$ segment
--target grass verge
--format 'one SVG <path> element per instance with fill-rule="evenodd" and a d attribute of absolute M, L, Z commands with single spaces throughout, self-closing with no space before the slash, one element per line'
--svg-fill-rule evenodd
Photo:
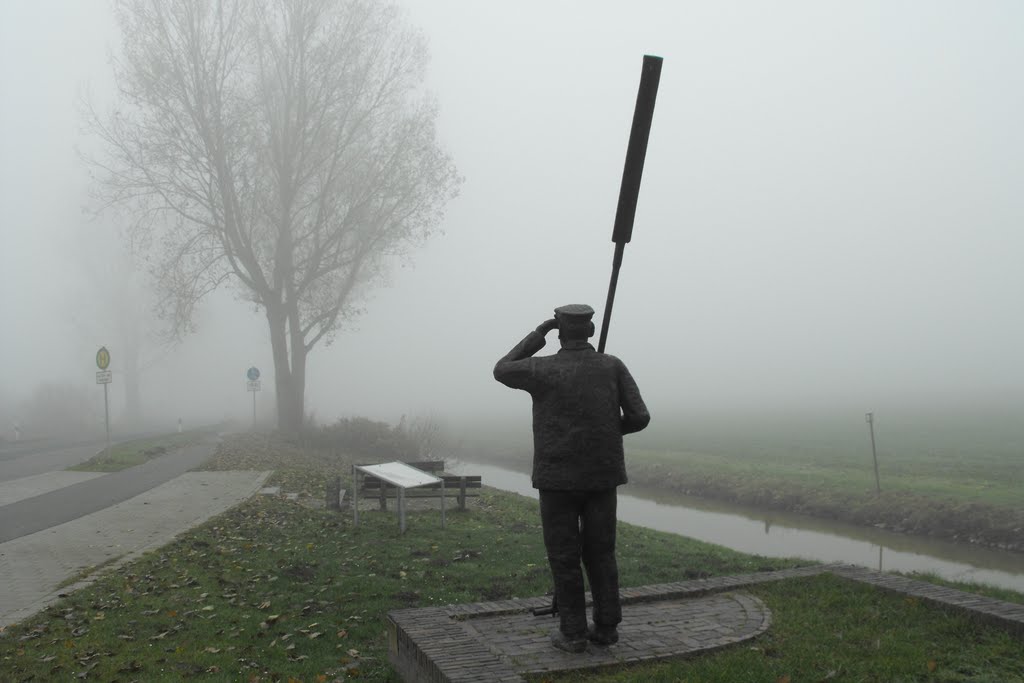
<path fill-rule="evenodd" d="M 985 476 L 980 470 L 973 473 L 971 481 L 954 484 L 952 474 L 948 485 L 940 486 L 930 477 L 935 486 L 927 488 L 928 480 L 923 473 L 916 477 L 918 466 L 907 462 L 901 469 L 907 473 L 891 479 L 880 494 L 875 492 L 869 468 L 857 467 L 849 463 L 812 461 L 799 458 L 761 458 L 693 453 L 668 453 L 637 450 L 630 452 L 629 475 L 632 483 L 750 505 L 795 512 L 909 533 L 980 544 L 1003 550 L 1024 552 L 1024 489 L 1018 484 L 1014 493 L 1002 489 L 1019 481 L 1019 474 L 996 482 L 1002 470 L 992 474 L 991 488 L 999 487 L 998 504 L 978 500 L 977 491 L 985 486 Z"/>
<path fill-rule="evenodd" d="M 984 628 L 964 616 L 933 609 L 912 598 L 889 594 L 829 574 L 811 578 L 764 584 L 746 590 L 762 599 L 773 612 L 773 624 L 767 633 L 755 640 L 701 657 L 668 661 L 600 673 L 591 672 L 533 679 L 566 682 L 584 681 L 602 683 L 637 681 L 659 682 L 700 681 L 725 681 L 739 683 L 818 681 L 941 682 L 963 681 L 1012 683 L 1024 681 L 1024 658 L 1021 654 L 1021 640 L 1007 633 Z"/>
<path fill-rule="evenodd" d="M 143 463 L 151 459 L 195 443 L 201 439 L 204 433 L 200 431 L 189 431 L 130 441 L 112 445 L 109 450 L 105 449 L 89 460 L 69 468 L 70 471 L 100 472 L 113 472 L 123 470 Z"/>
<path fill-rule="evenodd" d="M 326 477 L 347 472 L 349 463 L 261 439 L 226 440 L 210 468 L 276 467 L 274 482 L 301 495 L 298 501 L 256 497 L 132 563 L 118 567 L 34 618 L 5 630 L 0 638 L 0 668 L 4 680 L 274 681 L 399 680 L 386 661 L 385 615 L 390 609 L 541 595 L 551 588 L 535 501 L 486 488 L 465 513 L 449 513 L 449 528 L 441 530 L 436 507 L 410 513 L 408 533 L 399 536 L 394 513 L 367 509 L 357 530 L 349 517 L 308 504 L 321 498 Z M 1000 631 L 848 582 L 823 577 L 753 589 L 775 612 L 773 629 L 757 641 L 701 659 L 612 672 L 606 680 L 778 681 L 821 680 L 834 670 L 836 680 L 987 680 L 1011 681 L 1022 678 L 1020 643 Z M 684 538 L 623 524 L 618 538 L 622 585 L 636 585 L 795 566 L 800 562 L 753 557 Z M 938 678 L 967 668 L 975 678 Z"/>

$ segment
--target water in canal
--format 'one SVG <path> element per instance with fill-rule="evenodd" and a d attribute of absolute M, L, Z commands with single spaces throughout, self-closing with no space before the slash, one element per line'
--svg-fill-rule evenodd
<path fill-rule="evenodd" d="M 728 547 L 742 552 L 772 557 L 799 557 L 827 563 L 842 562 L 883 570 L 929 572 L 951 580 L 984 583 L 1024 592 L 1024 554 L 997 551 L 973 546 L 867 528 L 796 514 L 763 510 L 658 491 L 646 490 L 628 485 L 619 489 L 618 516 L 623 521 Z M 481 476 L 485 485 L 537 498 L 528 474 L 484 464 L 463 462 L 448 469 Z"/>

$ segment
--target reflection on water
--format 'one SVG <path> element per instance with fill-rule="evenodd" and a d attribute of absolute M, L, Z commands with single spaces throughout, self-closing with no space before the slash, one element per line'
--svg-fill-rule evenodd
<path fill-rule="evenodd" d="M 764 510 L 626 486 L 621 488 L 618 503 L 619 520 L 722 545 L 742 552 L 773 557 L 801 557 L 822 562 L 841 562 L 885 570 L 930 572 L 948 579 L 989 584 L 1024 592 L 1024 555 L 985 549 L 967 545 L 894 533 L 805 516 Z M 448 469 L 482 476 L 485 485 L 537 498 L 527 474 L 484 464 L 461 463 Z"/>

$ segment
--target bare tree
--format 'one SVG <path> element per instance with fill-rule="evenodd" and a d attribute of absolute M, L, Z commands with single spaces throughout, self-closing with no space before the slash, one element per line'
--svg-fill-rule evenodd
<path fill-rule="evenodd" d="M 266 313 L 274 360 L 279 427 L 296 430 L 303 420 L 306 358 L 317 342 L 329 340 L 342 322 L 357 313 L 362 296 L 385 275 L 387 263 L 428 237 L 462 182 L 450 158 L 436 143 L 436 105 L 421 92 L 427 54 L 423 37 L 404 26 L 396 8 L 369 0 L 117 0 L 124 49 L 113 64 L 121 98 L 117 109 L 107 117 L 89 111 L 88 122 L 105 143 L 108 157 L 93 160 L 99 168 L 97 189 L 104 205 L 128 208 L 140 243 L 150 249 L 163 298 L 161 311 L 178 333 L 191 332 L 196 303 L 229 279 Z"/>
<path fill-rule="evenodd" d="M 66 316 L 81 336 L 107 347 L 113 358 L 111 369 L 115 377 L 115 387 L 124 393 L 124 423 L 137 429 L 144 421 L 142 382 L 145 372 L 163 360 L 177 346 L 178 338 L 160 328 L 153 316 L 153 292 L 144 272 L 140 271 L 128 248 L 122 244 L 110 249 L 107 240 L 97 240 L 96 235 L 106 227 L 95 223 L 87 239 L 76 245 L 79 286 L 65 298 Z"/>

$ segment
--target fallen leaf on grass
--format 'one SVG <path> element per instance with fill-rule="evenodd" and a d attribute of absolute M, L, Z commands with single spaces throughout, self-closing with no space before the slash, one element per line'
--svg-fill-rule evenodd
<path fill-rule="evenodd" d="M 214 647 L 210 646 L 212 647 L 205 647 L 204 652 L 215 654 L 219 653 L 222 649 Z"/>
<path fill-rule="evenodd" d="M 790 683 L 792 678 L 788 675 L 782 675 L 784 676 L 780 676 L 777 680 L 776 683 Z"/>
<path fill-rule="evenodd" d="M 937 667 L 937 663 L 933 660 L 929 660 L 927 663 L 927 668 L 929 672 L 934 672 Z"/>
<path fill-rule="evenodd" d="M 136 660 L 133 660 L 124 666 L 118 669 L 118 673 L 136 672 L 141 671 L 143 667 L 140 662 Z"/>

